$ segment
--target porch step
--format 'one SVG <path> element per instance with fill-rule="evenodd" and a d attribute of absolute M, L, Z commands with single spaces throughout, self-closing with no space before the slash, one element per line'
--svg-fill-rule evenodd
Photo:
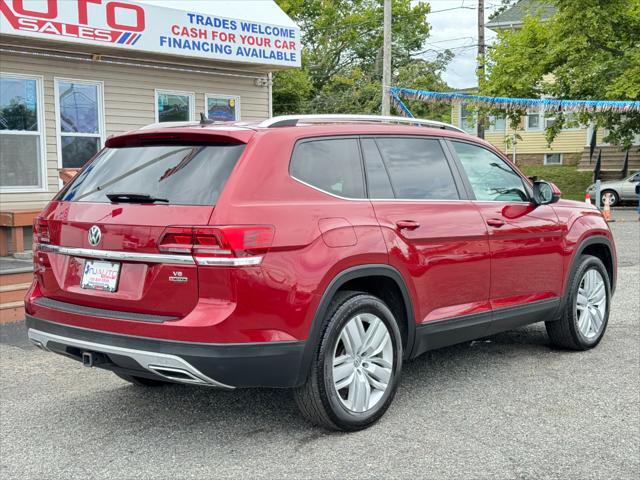
<path fill-rule="evenodd" d="M 30 283 L 33 278 L 33 273 L 31 268 L 20 271 L 13 271 L 5 273 L 4 272 L 0 273 L 0 287 L 4 287 L 19 284 Z"/>
<path fill-rule="evenodd" d="M 10 302 L 21 301 L 24 297 L 31 284 L 29 281 L 28 283 L 12 284 L 13 285 L 0 286 L 0 304 L 8 303 Z"/>
<path fill-rule="evenodd" d="M 24 303 L 23 301 L 17 301 L 13 302 L 4 303 L 0 304 L 0 324 L 18 321 L 25 318 Z"/>
<path fill-rule="evenodd" d="M 23 320 L 25 317 L 24 304 L 23 300 L 31 284 L 33 277 L 33 270 L 30 262 L 18 261 L 13 261 L 9 259 L 3 258 L 0 273 L 0 324 Z"/>
<path fill-rule="evenodd" d="M 626 153 L 618 147 L 610 146 L 597 146 L 593 156 L 590 162 L 589 147 L 585 147 L 578 165 L 578 170 L 593 170 L 600 150 L 602 154 L 601 169 L 605 171 L 610 171 L 610 175 L 611 179 L 618 179 L 622 177 L 621 171 L 623 166 Z M 629 152 L 629 166 L 628 175 L 640 169 L 640 149 L 638 145 L 634 145 Z"/>

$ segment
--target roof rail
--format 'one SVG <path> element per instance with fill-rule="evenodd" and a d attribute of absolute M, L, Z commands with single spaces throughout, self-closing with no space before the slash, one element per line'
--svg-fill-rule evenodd
<path fill-rule="evenodd" d="M 352 114 L 318 114 L 314 115 L 290 115 L 273 117 L 260 123 L 258 127 L 268 128 L 292 126 L 296 126 L 299 122 L 304 123 L 390 123 L 416 125 L 455 131 L 465 133 L 462 129 L 447 123 L 431 120 L 393 116 L 385 116 Z"/>

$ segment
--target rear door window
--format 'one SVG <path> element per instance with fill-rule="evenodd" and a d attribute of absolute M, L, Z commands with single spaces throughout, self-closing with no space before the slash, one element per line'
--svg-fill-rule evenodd
<path fill-rule="evenodd" d="M 375 141 L 373 138 L 362 138 L 361 143 L 365 166 L 368 189 L 370 198 L 375 199 L 394 199 L 395 195 L 385 166 Z"/>
<path fill-rule="evenodd" d="M 343 197 L 352 198 L 365 198 L 364 180 L 358 140 L 354 138 L 333 138 L 317 140 L 304 141 L 296 145 L 290 165 L 290 172 L 291 176 L 301 181 L 326 192 Z"/>
<path fill-rule="evenodd" d="M 391 185 L 397 199 L 442 200 L 460 199 L 451 168 L 439 141 L 435 139 L 407 137 L 377 137 L 375 141 L 391 181 Z"/>
<path fill-rule="evenodd" d="M 224 144 L 214 145 L 164 145 L 105 149 L 76 177 L 68 189 L 62 191 L 58 199 L 67 201 L 111 203 L 107 195 L 118 193 L 146 195 L 167 200 L 158 204 L 193 205 L 215 205 L 222 190 L 245 146 Z"/>

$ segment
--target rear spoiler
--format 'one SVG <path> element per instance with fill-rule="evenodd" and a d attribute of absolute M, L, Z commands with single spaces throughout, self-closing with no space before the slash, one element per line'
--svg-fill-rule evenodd
<path fill-rule="evenodd" d="M 202 144 L 229 144 L 234 145 L 247 143 L 256 132 L 249 129 L 226 129 L 195 127 L 189 128 L 179 128 L 148 130 L 136 130 L 108 138 L 105 145 L 108 148 L 136 147 L 149 145 Z"/>

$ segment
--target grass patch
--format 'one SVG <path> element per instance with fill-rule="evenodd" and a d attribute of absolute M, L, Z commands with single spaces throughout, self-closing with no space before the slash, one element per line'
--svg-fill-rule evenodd
<path fill-rule="evenodd" d="M 540 179 L 552 182 L 557 185 L 562 192 L 562 198 L 573 200 L 584 200 L 586 188 L 592 183 L 593 173 L 589 171 L 578 171 L 575 166 L 559 166 L 520 166 L 521 170 L 528 176 L 536 176 Z"/>

